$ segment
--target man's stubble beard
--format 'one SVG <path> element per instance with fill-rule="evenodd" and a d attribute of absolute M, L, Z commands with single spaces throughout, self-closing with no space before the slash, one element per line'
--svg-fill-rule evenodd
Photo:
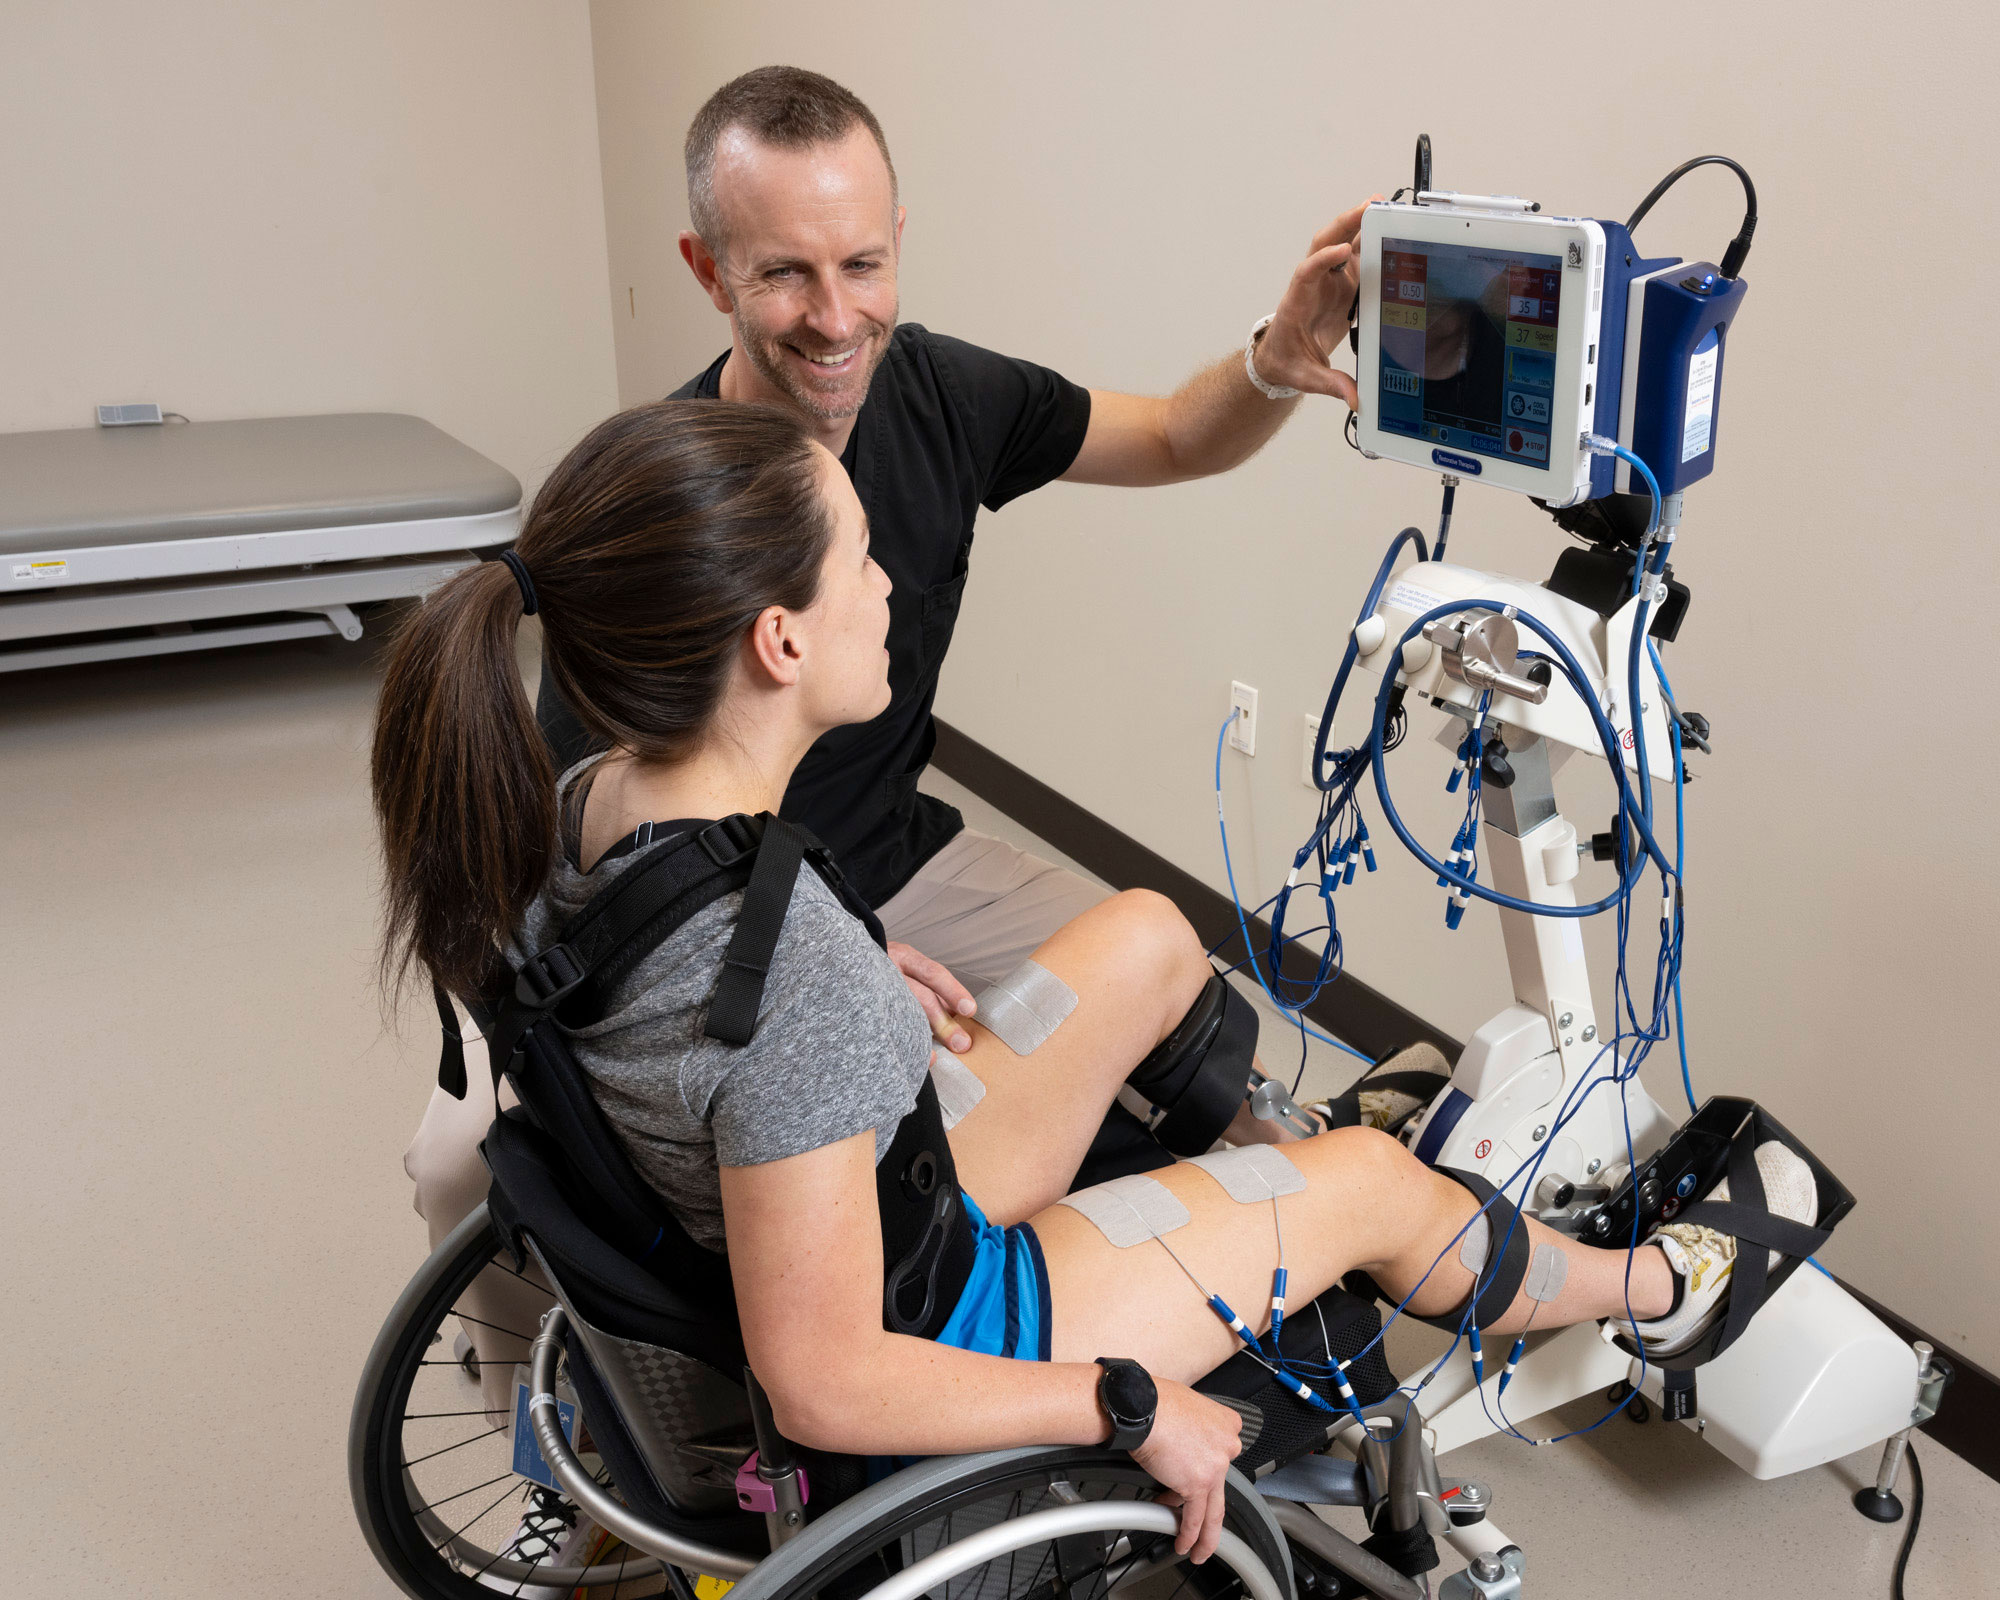
<path fill-rule="evenodd" d="M 839 422 L 855 415 L 865 401 L 874 374 L 887 354 L 900 306 L 887 324 L 872 323 L 864 339 L 877 342 L 875 351 L 860 384 L 860 398 L 849 408 L 829 410 L 823 397 L 801 384 L 786 361 L 781 339 L 762 334 L 738 311 L 732 317 L 740 343 L 751 366 L 762 379 L 817 421 Z"/>

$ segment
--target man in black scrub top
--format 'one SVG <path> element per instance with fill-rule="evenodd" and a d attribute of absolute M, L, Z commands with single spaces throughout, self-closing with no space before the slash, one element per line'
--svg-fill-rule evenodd
<path fill-rule="evenodd" d="M 957 810 L 916 787 L 935 744 L 931 708 L 965 584 L 976 515 L 1054 480 L 1128 486 L 1162 485 L 1230 470 L 1272 438 L 1306 391 L 1356 403 L 1354 380 L 1328 363 L 1346 337 L 1360 207 L 1323 229 L 1248 342 L 1162 399 L 1082 388 L 1051 370 L 898 321 L 897 272 L 904 215 L 885 138 L 875 116 L 852 93 L 819 74 L 779 66 L 750 72 L 719 89 L 696 115 L 685 143 L 691 225 L 679 247 L 701 288 L 730 322 L 731 346 L 673 397 L 771 402 L 799 410 L 847 469 L 870 521 L 872 553 L 891 578 L 891 707 L 871 723 L 827 733 L 798 767 L 782 810 L 827 843 L 856 889 L 881 913 L 898 964 L 950 1050 L 971 1044 L 958 1019 L 975 1009 L 962 980 L 989 984 L 1011 971 L 1058 928 L 1111 891 L 965 826 Z M 486 1175 L 475 1150 L 493 1116 L 489 1074 L 473 1069 L 464 1102 L 437 1093 L 405 1160 L 435 1243 L 485 1196 Z M 561 771 L 589 752 L 584 732 L 545 677 L 538 712 Z"/>

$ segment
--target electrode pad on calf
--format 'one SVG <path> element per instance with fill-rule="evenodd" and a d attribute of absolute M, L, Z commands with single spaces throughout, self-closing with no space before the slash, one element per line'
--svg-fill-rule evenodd
<path fill-rule="evenodd" d="M 1188 1164 L 1201 1168 L 1219 1183 L 1231 1199 L 1243 1204 L 1257 1204 L 1307 1189 L 1306 1179 L 1289 1157 L 1273 1145 L 1256 1144 L 1216 1150 L 1192 1159 Z"/>
<path fill-rule="evenodd" d="M 1253 1006 L 1216 974 L 1206 983 L 1180 1024 L 1128 1074 L 1127 1083 L 1163 1115 L 1153 1129 L 1158 1142 L 1177 1155 L 1196 1156 L 1212 1146 L 1232 1121 L 1250 1089 L 1260 1020 Z"/>
<path fill-rule="evenodd" d="M 1188 1224 L 1191 1218 L 1185 1206 L 1159 1181 L 1144 1174 L 1132 1174 L 1066 1196 L 1056 1203 L 1077 1211 L 1098 1228 L 1115 1248 L 1129 1248 L 1172 1232 Z"/>
<path fill-rule="evenodd" d="M 1556 1300 L 1561 1294 L 1567 1275 L 1567 1254 L 1557 1246 L 1547 1243 L 1536 1246 L 1523 1287 L 1529 1298 L 1543 1305 Z"/>
<path fill-rule="evenodd" d="M 1528 1237 L 1528 1224 L 1512 1201 L 1478 1174 L 1440 1165 L 1438 1172 L 1469 1191 L 1480 1204 L 1458 1240 L 1458 1263 L 1472 1274 L 1472 1290 L 1443 1316 L 1421 1316 L 1407 1309 L 1403 1314 L 1455 1335 L 1466 1323 L 1466 1312 L 1472 1312 L 1472 1329 L 1489 1328 L 1502 1317 L 1534 1269 L 1534 1285 L 1544 1291 L 1533 1298 L 1557 1298 L 1568 1270 L 1568 1258 L 1545 1244 L 1537 1251 Z M 1355 1274 L 1379 1300 L 1391 1300 L 1366 1273 Z M 1495 1239 L 1502 1240 L 1499 1262 L 1492 1260 Z"/>
<path fill-rule="evenodd" d="M 1078 995 L 1057 976 L 1030 958 L 977 997 L 977 1020 L 1019 1056 L 1027 1056 L 1040 1047 L 1078 1004 Z"/>

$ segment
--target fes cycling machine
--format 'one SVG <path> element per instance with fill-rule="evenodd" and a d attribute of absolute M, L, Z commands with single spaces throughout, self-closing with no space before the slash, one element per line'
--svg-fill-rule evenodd
<path fill-rule="evenodd" d="M 1415 187 L 1363 213 L 1355 343 L 1360 404 L 1348 438 L 1368 458 L 1402 461 L 1443 476 L 1443 509 L 1433 546 L 1413 527 L 1395 537 L 1359 612 L 1324 713 L 1313 763 L 1321 816 L 1275 903 L 1269 957 L 1276 972 L 1287 901 L 1298 886 L 1318 893 L 1337 949 L 1334 893 L 1372 853 L 1361 791 L 1372 786 L 1382 820 L 1437 878 L 1453 929 L 1475 898 L 1497 906 L 1514 998 L 1470 1037 L 1446 1085 L 1399 1133 L 1425 1162 L 1482 1176 L 1525 1212 L 1583 1243 L 1630 1247 L 1717 1188 L 1734 1144 L 1779 1138 L 1812 1167 L 1820 1210 L 1797 1239 L 1822 1239 L 1853 1201 L 1803 1145 L 1750 1100 L 1714 1098 L 1697 1107 L 1680 1032 L 1684 753 L 1709 750 L 1707 722 L 1676 704 L 1661 652 L 1674 641 L 1691 599 L 1672 566 L 1686 492 L 1714 469 L 1726 357 L 1748 288 L 1739 275 L 1756 220 L 1749 176 L 1726 158 L 1704 157 L 1672 173 L 1625 224 L 1547 215 L 1529 201 L 1434 190 L 1423 140 Z M 1476 1334 L 1422 1381 L 1438 1453 L 1448 1450 L 1594 1392 L 1646 1393 L 1756 1478 L 1776 1478 L 1904 1434 L 1934 1408 L 1936 1371 L 1822 1270 L 1797 1271 L 1811 1248 L 1773 1249 L 1766 1274 L 1746 1241 L 1733 1283 L 1745 1306 L 1680 1360 L 1647 1360 L 1606 1322 L 1529 1338 L 1504 1378 L 1481 1365 Z M 1444 558 L 1456 489 L 1484 483 L 1530 496 L 1578 541 L 1539 583 Z M 1733 168 L 1750 200 L 1744 225 L 1719 264 L 1642 256 L 1631 231 L 1672 181 L 1705 162 Z M 1434 711 L 1464 818 L 1447 851 L 1432 855 L 1397 812 L 1386 763 L 1421 704 Z M 1554 778 L 1577 755 L 1609 769 L 1619 800 L 1607 827 L 1581 829 L 1559 809 Z M 1601 913 L 1615 918 L 1620 956 L 1608 1015 L 1594 1003 L 1580 921 Z M 1657 1104 L 1636 1074 L 1653 1045 L 1672 1038 L 1680 1053 L 1689 1120 Z M 1373 687 L 1368 732 L 1351 749 L 1328 748 L 1336 711 L 1350 680 Z"/>

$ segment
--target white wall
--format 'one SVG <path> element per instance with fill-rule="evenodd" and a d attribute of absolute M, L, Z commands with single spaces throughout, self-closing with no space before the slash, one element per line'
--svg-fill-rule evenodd
<path fill-rule="evenodd" d="M 0 261 L 0 430 L 89 426 L 96 401 L 151 399 L 197 420 L 355 410 L 419 413 L 534 484 L 574 438 L 616 405 L 588 13 L 579 0 L 347 0 L 343 3 L 85 0 L 0 8 Z"/>
<path fill-rule="evenodd" d="M 1996 874 L 1980 800 L 2000 770 L 1984 704 L 1997 562 L 1977 488 L 1995 422 L 1989 64 L 1996 39 L 1991 13 L 1968 6 L 1739 8 L 1677 41 L 1656 14 L 1586 7 L 1377 9 L 1321 5 L 875 6 L 866 14 L 759 3 L 685 9 L 600 0 L 593 7 L 621 393 L 627 403 L 665 393 L 727 343 L 672 250 L 685 215 L 678 146 L 699 101 L 730 74 L 773 60 L 814 66 L 853 86 L 885 121 L 909 209 L 902 314 L 1109 386 L 1163 392 L 1270 308 L 1311 232 L 1349 202 L 1407 181 L 1415 134 L 1433 134 L 1440 183 L 1618 219 L 1680 159 L 1717 150 L 1745 161 L 1763 201 L 1746 312 L 1733 339 L 1716 475 L 1690 496 L 1679 569 L 1696 599 L 1670 663 L 1684 703 L 1713 717 L 1718 747 L 1692 788 L 1687 995 L 1697 1090 L 1755 1095 L 1815 1145 L 1862 1202 L 1826 1254 L 1831 1267 L 1988 1367 L 2000 1367 L 2000 1282 L 1984 1196 L 2000 1126 L 1988 1019 Z M 1270 893 L 1312 809 L 1296 775 L 1302 714 L 1319 706 L 1367 575 L 1396 527 L 1435 519 L 1435 481 L 1345 449 L 1334 405 L 1315 404 L 1260 459 L 1225 479 L 1153 493 L 1054 486 L 987 520 L 939 710 L 978 739 L 1219 887 L 1209 768 L 1231 677 L 1262 690 L 1261 752 L 1225 768 L 1244 892 Z M 1508 998 L 1497 927 L 1484 907 L 1448 936 L 1439 891 L 1391 842 L 1378 878 L 1342 898 L 1352 971 L 1462 1037 Z M 1472 487 L 1460 495 L 1454 555 L 1496 570 L 1545 575 L 1566 540 L 1524 500 Z M 1741 210 L 1733 180 L 1712 170 L 1685 180 L 1641 228 L 1648 250 L 1717 259 Z M 1441 849 L 1453 826 L 1442 753 L 1418 736 L 1394 766 L 1406 810 Z M 1579 822 L 1602 827 L 1609 784 L 1563 779 Z M 1665 1061 L 1647 1079 L 1669 1106 L 1679 1093 Z"/>

